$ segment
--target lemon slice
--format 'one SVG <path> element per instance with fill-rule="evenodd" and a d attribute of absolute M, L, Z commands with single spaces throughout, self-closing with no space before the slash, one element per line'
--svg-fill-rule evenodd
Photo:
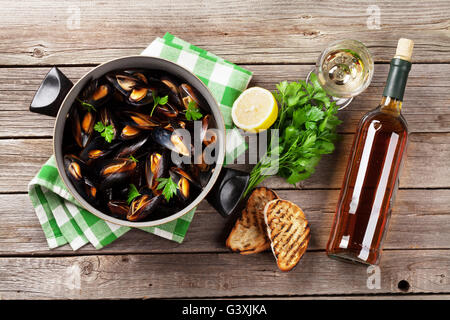
<path fill-rule="evenodd" d="M 278 114 L 278 108 L 276 100 L 270 91 L 260 87 L 253 87 L 244 91 L 233 104 L 232 111 L 232 118 L 235 125 L 243 130 L 257 133 L 261 131 L 266 130 L 276 121 Z"/>

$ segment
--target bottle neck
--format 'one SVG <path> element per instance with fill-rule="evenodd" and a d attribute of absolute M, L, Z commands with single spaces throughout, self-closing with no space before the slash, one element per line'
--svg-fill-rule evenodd
<path fill-rule="evenodd" d="M 399 116 L 401 110 L 403 98 L 409 72 L 411 68 L 411 62 L 398 58 L 393 58 L 390 63 L 390 68 L 384 91 L 383 92 L 383 97 L 381 101 L 381 110 L 388 113 Z"/>
<path fill-rule="evenodd" d="M 403 97 L 408 77 L 409 72 L 411 68 L 411 62 L 398 58 L 393 58 L 390 63 L 390 68 L 384 91 L 383 92 L 383 97 L 389 97 L 393 99 L 403 101 Z"/>
<path fill-rule="evenodd" d="M 385 113 L 388 113 L 394 116 L 399 116 L 401 112 L 402 105 L 402 101 L 391 97 L 384 97 L 383 95 L 380 105 L 381 111 Z"/>

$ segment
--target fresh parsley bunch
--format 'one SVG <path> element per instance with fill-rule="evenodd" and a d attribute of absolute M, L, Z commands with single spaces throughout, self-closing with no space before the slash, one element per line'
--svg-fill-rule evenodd
<path fill-rule="evenodd" d="M 312 72 L 309 84 L 302 80 L 295 82 L 284 81 L 278 84 L 274 95 L 279 104 L 279 112 L 277 120 L 271 129 L 279 129 L 279 139 L 278 144 L 271 142 L 266 153 L 251 171 L 249 184 L 245 193 L 247 194 L 266 178 L 275 173 L 286 179 L 289 183 L 294 184 L 309 177 L 313 173 L 318 162 L 323 154 L 328 154 L 334 151 L 334 143 L 337 139 L 336 128 L 341 122 L 337 117 L 337 106 L 330 99 L 319 83 L 316 75 Z"/>

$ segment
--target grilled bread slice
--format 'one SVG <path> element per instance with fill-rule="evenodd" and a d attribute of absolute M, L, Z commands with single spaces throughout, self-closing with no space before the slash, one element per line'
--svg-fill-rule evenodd
<path fill-rule="evenodd" d="M 265 206 L 264 213 L 265 222 L 267 227 L 267 233 L 271 243 L 271 247 L 279 268 L 283 271 L 288 271 L 295 267 L 305 252 L 309 242 L 310 236 L 310 227 L 303 212 L 298 206 L 291 202 L 286 200 L 277 199 L 270 202 Z"/>
<path fill-rule="evenodd" d="M 241 217 L 236 222 L 226 242 L 226 246 L 233 250 L 242 254 L 249 254 L 256 253 L 267 250 L 270 246 L 270 242 L 267 237 L 264 219 L 264 209 L 266 204 L 271 201 L 279 197 L 271 190 L 267 188 L 261 187 L 255 189 L 250 196 L 248 200 L 245 208 L 242 212 Z"/>

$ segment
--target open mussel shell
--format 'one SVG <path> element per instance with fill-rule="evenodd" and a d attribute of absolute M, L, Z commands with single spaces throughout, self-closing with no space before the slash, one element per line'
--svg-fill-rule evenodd
<path fill-rule="evenodd" d="M 108 108 L 104 107 L 99 111 L 99 115 L 101 123 L 106 127 L 111 125 L 113 127 L 113 131 L 114 135 L 113 136 L 113 140 L 117 138 L 118 136 L 117 121 L 114 117 L 112 113 L 110 112 Z"/>
<path fill-rule="evenodd" d="M 72 134 L 76 143 L 79 147 L 84 148 L 88 144 L 91 139 L 93 135 L 96 118 L 95 112 L 90 110 L 82 110 L 82 107 L 74 106 L 71 111 L 70 115 L 72 130 Z"/>
<path fill-rule="evenodd" d="M 193 87 L 188 84 L 184 83 L 179 86 L 180 97 L 181 95 L 182 101 L 182 105 L 183 105 L 185 109 L 187 109 L 190 102 L 195 102 L 197 108 L 198 107 L 204 109 L 203 103 L 202 102 L 199 97 L 201 97 L 200 96 Z"/>
<path fill-rule="evenodd" d="M 170 103 L 176 106 L 182 106 L 183 104 L 181 97 L 179 86 L 178 82 L 174 79 L 168 75 L 164 75 L 160 77 L 160 82 L 161 82 L 163 86 L 160 90 L 161 91 L 161 95 L 167 95 Z"/>
<path fill-rule="evenodd" d="M 65 170 L 69 178 L 72 182 L 74 185 L 79 184 L 84 182 L 84 177 L 86 173 L 87 169 L 86 165 L 81 159 L 76 156 L 71 154 L 72 155 L 65 155 L 64 158 L 64 164 Z"/>
<path fill-rule="evenodd" d="M 102 83 L 98 80 L 93 80 L 86 86 L 82 92 L 79 97 L 80 100 L 96 108 L 101 106 L 107 102 L 111 98 L 113 90 L 111 86 L 106 83 Z"/>
<path fill-rule="evenodd" d="M 127 202 L 123 200 L 111 200 L 106 203 L 111 213 L 111 215 L 117 218 L 126 219 L 127 216 L 130 208 Z"/>
<path fill-rule="evenodd" d="M 166 104 L 162 105 L 158 105 L 155 109 L 156 114 L 157 114 L 162 117 L 172 118 L 176 118 L 178 116 L 179 112 L 178 110 L 172 103 L 168 102 Z"/>
<path fill-rule="evenodd" d="M 97 195 L 98 189 L 91 179 L 88 178 L 89 172 L 88 166 L 79 158 L 74 155 L 66 155 L 64 158 L 64 165 L 66 173 L 72 183 L 77 191 L 86 198 L 92 203 L 97 204 Z"/>
<path fill-rule="evenodd" d="M 154 152 L 146 157 L 145 171 L 145 175 L 148 188 L 152 190 L 153 194 L 158 195 L 162 193 L 162 191 L 157 189 L 159 182 L 156 180 L 167 175 L 168 169 L 168 162 L 167 155 L 164 153 Z"/>
<path fill-rule="evenodd" d="M 181 135 L 179 130 L 175 130 L 174 132 L 169 131 L 159 127 L 156 127 L 152 132 L 152 137 L 154 141 L 163 147 L 178 153 L 184 156 L 190 156 L 191 152 L 191 146 L 190 141 L 184 141 L 188 139 L 186 139 Z"/>
<path fill-rule="evenodd" d="M 153 102 L 153 95 L 157 95 L 157 89 L 149 85 L 147 77 L 143 73 L 135 71 L 126 71 L 124 72 L 111 73 L 105 76 L 115 88 L 126 97 L 126 102 L 132 105 L 137 106 L 141 106 L 146 105 Z"/>
<path fill-rule="evenodd" d="M 176 167 L 170 167 L 171 177 L 173 177 L 176 175 L 183 177 L 188 180 L 191 184 L 192 185 L 198 188 L 202 188 L 202 187 L 199 181 L 195 179 L 193 175 L 189 173 L 188 172 L 188 171 L 183 169 L 183 168 L 174 166 Z"/>
<path fill-rule="evenodd" d="M 170 176 L 171 178 L 177 186 L 177 198 L 183 203 L 188 202 L 186 201 L 190 198 L 191 192 L 190 187 L 191 183 L 190 182 L 186 177 L 171 170 L 170 172 Z"/>
<path fill-rule="evenodd" d="M 120 137 L 124 140 L 128 140 L 133 139 L 141 135 L 142 131 L 142 130 L 136 127 L 129 125 L 125 125 L 122 129 L 120 135 Z"/>
<path fill-rule="evenodd" d="M 88 200 L 92 203 L 97 204 L 98 204 L 98 188 L 95 183 L 91 180 L 89 178 L 85 177 L 84 180 L 84 190 Z"/>
<path fill-rule="evenodd" d="M 164 128 L 165 129 L 172 132 L 178 129 L 186 129 L 186 122 L 182 121 L 183 120 L 170 119 L 169 120 L 168 124 L 165 125 Z"/>
<path fill-rule="evenodd" d="M 133 199 L 130 205 L 128 213 L 126 217 L 128 221 L 140 221 L 144 219 L 156 209 L 162 200 L 162 195 L 156 196 L 153 197 L 147 194 L 143 194 Z"/>
<path fill-rule="evenodd" d="M 108 143 L 103 136 L 97 136 L 84 148 L 80 154 L 80 158 L 88 164 L 94 161 L 99 159 L 103 159 L 113 153 L 115 149 L 120 143 L 114 142 Z"/>
<path fill-rule="evenodd" d="M 103 168 L 100 173 L 100 179 L 102 180 L 101 184 L 102 188 L 106 188 L 120 183 L 123 184 L 127 183 L 132 177 L 133 173 L 136 168 L 136 162 L 128 158 L 118 158 L 112 160 L 106 164 Z"/>
<path fill-rule="evenodd" d="M 125 124 L 142 130 L 150 130 L 161 125 L 161 123 L 154 118 L 149 115 L 142 113 L 131 111 L 126 111 L 122 113 L 123 120 Z"/>

